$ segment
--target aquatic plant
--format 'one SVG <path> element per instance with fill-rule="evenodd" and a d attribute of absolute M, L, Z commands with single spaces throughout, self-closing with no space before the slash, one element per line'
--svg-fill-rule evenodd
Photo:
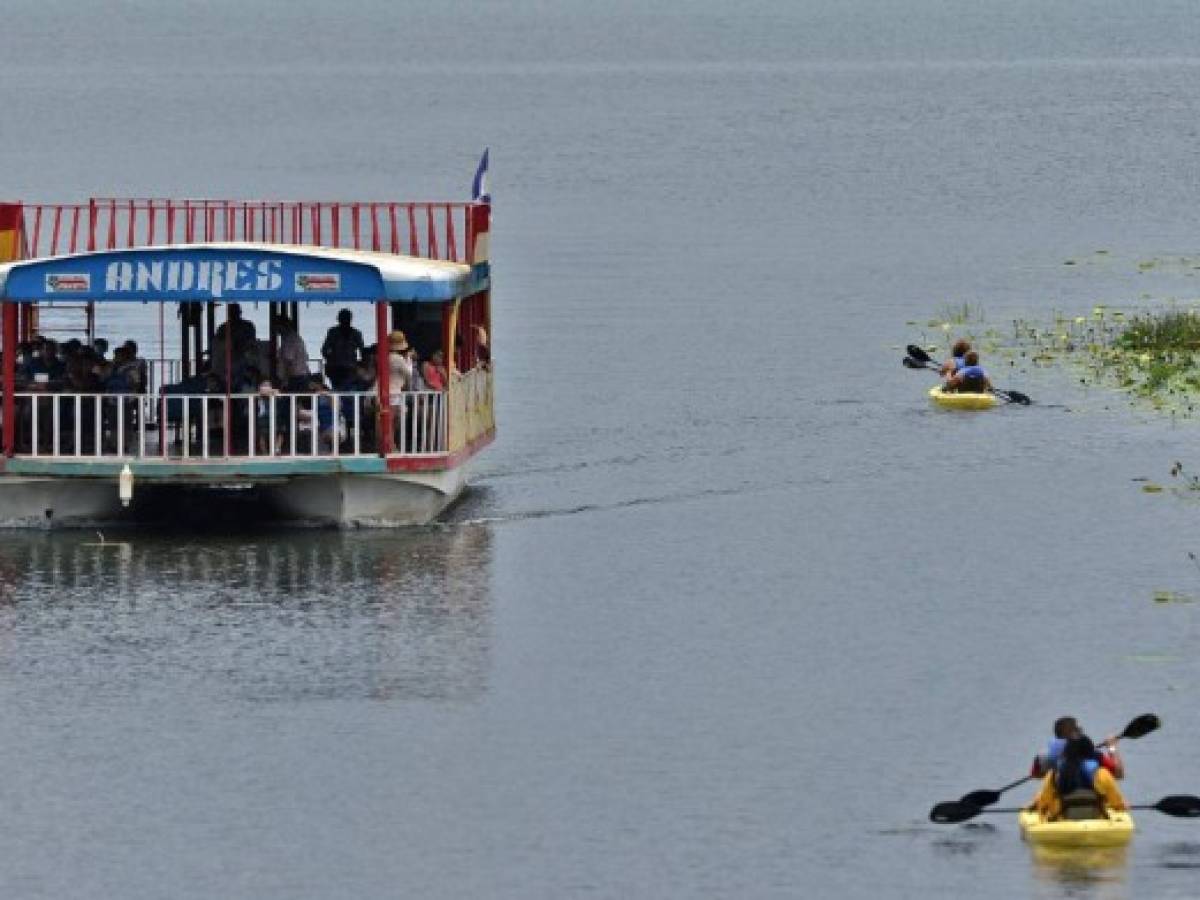
<path fill-rule="evenodd" d="M 963 325 L 974 322 L 982 322 L 984 318 L 984 311 L 981 305 L 968 302 L 954 302 L 944 304 L 938 308 L 935 314 L 938 323 L 954 325 Z"/>

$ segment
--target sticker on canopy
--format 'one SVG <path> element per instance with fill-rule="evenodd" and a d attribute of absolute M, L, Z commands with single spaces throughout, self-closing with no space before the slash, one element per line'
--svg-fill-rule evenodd
<path fill-rule="evenodd" d="M 295 273 L 295 289 L 297 293 L 336 293 L 341 291 L 341 281 L 340 274 L 334 273 Z"/>
<path fill-rule="evenodd" d="M 91 287 L 90 275 L 86 273 L 77 273 L 73 274 L 45 274 L 45 292 L 50 293 L 85 293 L 90 291 Z"/>

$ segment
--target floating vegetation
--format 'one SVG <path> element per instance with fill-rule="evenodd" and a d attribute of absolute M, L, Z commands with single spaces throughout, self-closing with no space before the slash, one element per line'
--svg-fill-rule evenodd
<path fill-rule="evenodd" d="M 1143 663 L 1166 663 L 1178 661 L 1178 657 L 1165 654 L 1133 654 L 1125 657 L 1125 661 Z"/>
<path fill-rule="evenodd" d="M 1196 597 L 1179 592 L 1164 590 L 1156 590 L 1153 595 L 1153 601 L 1158 604 L 1177 603 L 1192 603 L 1196 602 Z"/>
<path fill-rule="evenodd" d="M 1131 299 L 1121 305 L 1096 300 L 1089 309 L 1075 309 L 1068 314 L 1051 312 L 1046 320 L 1017 319 L 998 327 L 985 325 L 983 308 L 977 303 L 952 301 L 937 307 L 936 317 L 926 322 L 922 345 L 935 358 L 945 355 L 958 337 L 970 340 L 994 378 L 1004 373 L 1060 368 L 1072 374 L 1079 385 L 1123 392 L 1131 403 L 1174 418 L 1188 418 L 1200 412 L 1200 301 L 1160 303 L 1148 309 L 1142 301 L 1152 300 L 1150 294 L 1142 293 L 1139 300 Z M 1200 256 L 1162 255 L 1141 258 L 1115 256 L 1104 248 L 1063 260 L 1062 264 L 1168 276 L 1191 275 L 1200 270 Z"/>
<path fill-rule="evenodd" d="M 953 325 L 963 325 L 984 320 L 984 312 L 982 306 L 966 302 L 943 304 L 936 312 L 936 320 L 929 323 L 930 327 L 939 327 L 946 328 Z"/>
<path fill-rule="evenodd" d="M 1036 367 L 1062 366 L 1071 370 L 1082 385 L 1115 388 L 1125 392 L 1142 405 L 1175 416 L 1189 417 L 1200 409 L 1200 309 L 1171 307 L 1167 309 L 1136 312 L 1117 309 L 1099 302 L 1085 315 L 1056 315 L 1047 325 L 1015 319 L 1011 341 L 1016 356 Z"/>

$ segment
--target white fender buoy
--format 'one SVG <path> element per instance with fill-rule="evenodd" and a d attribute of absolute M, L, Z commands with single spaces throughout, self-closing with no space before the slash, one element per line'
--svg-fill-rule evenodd
<path fill-rule="evenodd" d="M 130 467 L 127 462 L 120 472 L 118 480 L 119 484 L 119 496 L 123 507 L 128 507 L 131 502 L 133 494 L 133 487 L 134 477 Z"/>

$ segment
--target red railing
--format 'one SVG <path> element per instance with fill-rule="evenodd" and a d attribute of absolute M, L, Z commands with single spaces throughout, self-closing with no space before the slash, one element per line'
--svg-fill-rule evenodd
<path fill-rule="evenodd" d="M 83 204 L 23 204 L 23 227 L 27 257 L 50 257 L 66 254 L 170 244 L 210 242 L 260 242 L 379 251 L 433 259 L 466 261 L 471 203 L 296 202 L 95 198 Z"/>

